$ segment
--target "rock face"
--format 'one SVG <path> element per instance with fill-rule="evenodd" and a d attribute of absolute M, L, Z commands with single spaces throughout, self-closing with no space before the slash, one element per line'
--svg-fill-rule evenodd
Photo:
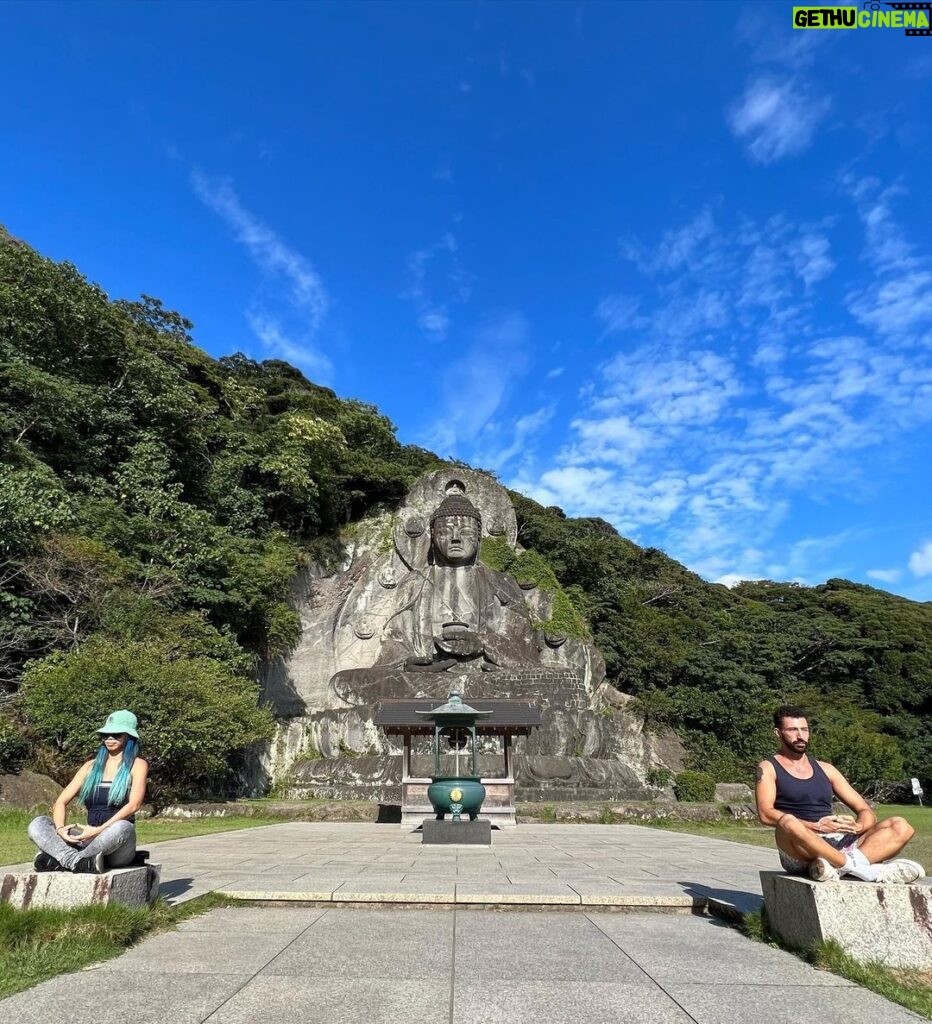
<path fill-rule="evenodd" d="M 264 694 L 280 718 L 279 731 L 263 762 L 266 773 L 279 782 L 287 778 L 290 795 L 336 799 L 368 798 L 391 802 L 400 799 L 401 747 L 372 724 L 377 702 L 386 697 L 431 697 L 443 702 L 455 674 L 465 697 L 506 697 L 532 700 L 542 709 L 543 727 L 515 748 L 516 797 L 523 800 L 594 799 L 604 801 L 651 798 L 662 793 L 646 784 L 651 766 L 680 770 L 683 750 L 672 733 L 650 734 L 625 707 L 627 699 L 606 685 L 604 662 L 594 645 L 553 631 L 552 594 L 488 568 L 478 557 L 483 538 L 496 538 L 518 551 L 515 513 L 505 489 L 483 474 L 453 467 L 420 477 L 396 514 L 356 525 L 342 570 L 333 576 L 311 571 L 296 581 L 292 597 L 302 619 L 302 638 L 290 658 L 266 665 L 263 675 Z M 486 745 L 483 773 L 501 775 L 502 762 L 492 739 Z"/>
<path fill-rule="evenodd" d="M 5 805 L 26 810 L 45 809 L 55 801 L 62 787 L 48 776 L 25 770 L 18 774 L 0 774 L 0 806 Z"/>
<path fill-rule="evenodd" d="M 751 803 L 754 799 L 754 795 L 749 786 L 743 783 L 718 783 L 715 787 L 715 801 L 723 803 Z"/>

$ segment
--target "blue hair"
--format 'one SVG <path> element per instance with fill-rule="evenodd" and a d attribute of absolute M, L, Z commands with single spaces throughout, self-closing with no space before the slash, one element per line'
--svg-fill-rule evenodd
<path fill-rule="evenodd" d="M 139 750 L 139 742 L 128 735 L 122 754 L 122 762 L 110 787 L 108 805 L 121 804 L 127 797 L 130 789 L 132 767 Z M 109 752 L 102 742 L 93 763 L 79 793 L 79 799 L 86 807 L 102 780 L 104 767 Z"/>

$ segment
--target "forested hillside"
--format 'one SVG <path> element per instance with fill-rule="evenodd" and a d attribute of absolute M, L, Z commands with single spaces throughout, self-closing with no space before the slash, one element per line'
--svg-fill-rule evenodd
<path fill-rule="evenodd" d="M 153 298 L 113 302 L 69 264 L 56 264 L 2 235 L 0 251 L 0 690 L 0 772 L 28 761 L 59 776 L 89 749 L 92 730 L 113 706 L 131 705 L 145 721 L 146 749 L 165 793 L 217 791 L 230 779 L 244 747 L 271 734 L 271 716 L 257 705 L 256 665 L 294 643 L 300 623 L 287 602 L 288 582 L 303 562 L 337 557 L 341 526 L 399 501 L 411 480 L 440 461 L 428 451 L 398 443 L 392 424 L 372 406 L 339 398 L 281 361 L 256 362 L 238 354 L 215 361 L 191 343 L 191 324 Z M 640 549 L 600 520 L 574 520 L 514 493 L 522 544 L 547 560 L 605 656 L 612 684 L 637 696 L 643 713 L 680 730 L 697 765 L 725 779 L 746 777 L 754 760 L 770 747 L 769 714 L 781 699 L 799 699 L 814 711 L 818 754 L 836 760 L 858 781 L 914 774 L 932 782 L 932 608 L 838 579 L 813 588 L 770 582 L 746 583 L 732 591 L 706 583 L 655 549 Z"/>

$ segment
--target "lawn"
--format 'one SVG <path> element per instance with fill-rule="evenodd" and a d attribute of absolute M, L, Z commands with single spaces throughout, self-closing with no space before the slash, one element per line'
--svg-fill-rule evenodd
<path fill-rule="evenodd" d="M 724 821 L 720 823 L 689 822 L 665 820 L 661 822 L 643 822 L 650 826 L 726 840 L 774 848 L 773 830 L 750 822 L 746 823 Z M 894 815 L 904 817 L 913 827 L 916 833 L 905 850 L 903 855 L 919 862 L 926 868 L 927 873 L 932 871 L 932 807 L 921 807 L 917 805 L 877 805 L 876 812 L 879 818 L 886 818 Z"/>
<path fill-rule="evenodd" d="M 281 823 L 282 819 L 258 816 L 237 816 L 186 819 L 142 819 L 137 822 L 137 844 L 142 847 L 147 844 L 168 840 Z M 24 811 L 0 808 L 0 866 L 30 861 L 36 852 L 26 833 L 26 828 L 33 815 Z"/>

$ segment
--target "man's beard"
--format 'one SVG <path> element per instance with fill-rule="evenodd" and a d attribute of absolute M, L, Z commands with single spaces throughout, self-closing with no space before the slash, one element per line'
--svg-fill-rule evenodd
<path fill-rule="evenodd" d="M 791 748 L 796 752 L 804 753 L 808 750 L 809 742 L 804 740 L 798 740 L 790 744 Z"/>

